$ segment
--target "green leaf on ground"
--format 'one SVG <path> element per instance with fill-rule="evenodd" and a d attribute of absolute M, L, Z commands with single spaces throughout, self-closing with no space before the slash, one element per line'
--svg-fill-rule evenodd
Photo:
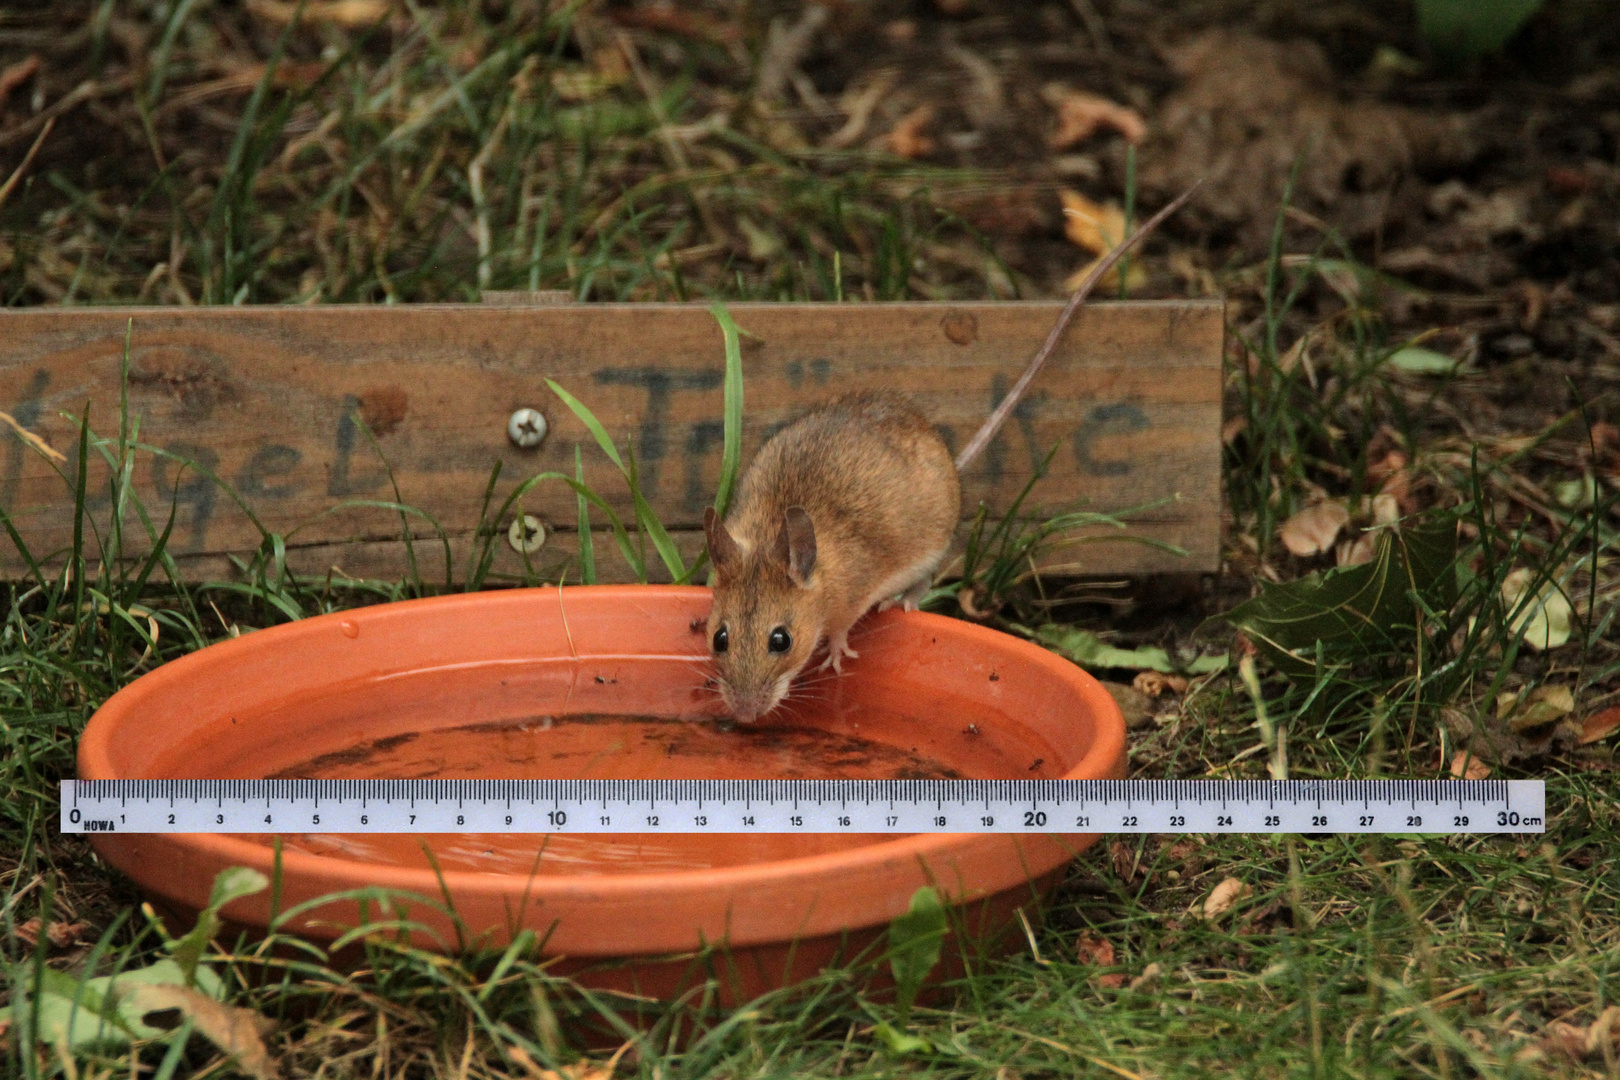
<path fill-rule="evenodd" d="M 888 932 L 891 968 L 896 982 L 899 1024 L 904 1027 L 911 1006 L 921 985 L 940 958 L 944 938 L 949 929 L 944 906 L 938 894 L 933 888 L 925 886 L 916 891 L 911 898 L 908 911 L 891 922 Z"/>
<path fill-rule="evenodd" d="M 1418 22 L 1424 37 L 1437 53 L 1454 62 L 1469 63 L 1500 51 L 1543 5 L 1543 0 L 1417 0 Z"/>
<path fill-rule="evenodd" d="M 1418 600 L 1431 611 L 1449 610 L 1457 597 L 1455 521 L 1446 518 L 1397 529 L 1383 530 L 1371 562 L 1335 568 L 1288 583 L 1263 586 L 1261 593 L 1221 617 L 1243 631 L 1281 672 L 1295 678 L 1314 678 L 1319 654 L 1327 666 L 1342 666 L 1412 647 L 1419 620 Z"/>

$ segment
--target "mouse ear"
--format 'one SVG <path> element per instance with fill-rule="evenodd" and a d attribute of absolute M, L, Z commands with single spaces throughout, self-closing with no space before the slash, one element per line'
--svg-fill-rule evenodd
<path fill-rule="evenodd" d="M 795 583 L 800 586 L 805 586 L 815 566 L 817 555 L 817 544 L 813 525 L 810 515 L 803 507 L 794 506 L 787 509 L 784 516 L 784 525 L 779 536 L 775 554 Z"/>
<path fill-rule="evenodd" d="M 710 558 L 716 570 L 722 572 L 735 563 L 740 555 L 740 549 L 717 513 L 711 505 L 705 509 L 704 526 Z"/>

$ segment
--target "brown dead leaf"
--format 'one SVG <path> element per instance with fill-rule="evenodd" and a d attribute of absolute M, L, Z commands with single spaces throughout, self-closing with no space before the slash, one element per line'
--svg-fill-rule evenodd
<path fill-rule="evenodd" d="M 46 928 L 46 936 L 50 945 L 58 949 L 65 949 L 79 942 L 85 931 L 89 929 L 89 923 L 76 921 L 71 923 L 53 922 Z M 37 943 L 40 931 L 41 921 L 38 917 L 34 917 L 17 926 L 15 932 L 18 938 L 27 946 L 32 947 Z"/>
<path fill-rule="evenodd" d="M 1340 543 L 1335 550 L 1335 563 L 1339 566 L 1350 566 L 1363 564 L 1371 561 L 1376 552 L 1376 534 L 1364 532 L 1352 539 L 1348 539 Z"/>
<path fill-rule="evenodd" d="M 1350 512 L 1341 501 L 1329 500 L 1312 505 L 1291 516 L 1279 529 L 1278 538 L 1291 553 L 1301 557 L 1312 556 L 1331 549 L 1344 527 L 1350 522 Z"/>
<path fill-rule="evenodd" d="M 178 1009 L 190 1018 L 196 1029 L 225 1053 L 234 1058 L 239 1069 L 256 1080 L 274 1080 L 278 1075 L 277 1065 L 263 1042 L 263 1036 L 274 1028 L 274 1023 L 253 1010 L 226 1005 L 194 989 L 170 984 L 134 984 L 127 993 L 142 1014 Z"/>
<path fill-rule="evenodd" d="M 889 150 L 898 156 L 909 159 L 922 158 L 935 150 L 936 142 L 926 132 L 934 121 L 935 109 L 930 103 L 918 106 L 905 115 L 895 126 L 886 138 Z"/>
<path fill-rule="evenodd" d="M 1162 975 L 1162 968 L 1157 962 L 1147 964 L 1140 975 L 1130 981 L 1128 989 L 1132 991 L 1142 990 L 1150 987 L 1159 980 Z"/>
<path fill-rule="evenodd" d="M 391 6 L 388 0 L 305 0 L 300 20 L 302 25 L 333 25 L 348 29 L 364 29 L 377 23 L 387 16 Z M 251 14 L 279 25 L 289 24 L 299 12 L 299 5 L 289 0 L 246 0 L 246 8 Z"/>
<path fill-rule="evenodd" d="M 1099 256 L 1106 254 L 1121 243 L 1125 235 L 1125 219 L 1123 211 L 1117 203 L 1098 204 L 1076 191 L 1065 189 L 1059 192 L 1065 217 L 1065 234 L 1073 243 Z"/>
<path fill-rule="evenodd" d="M 1125 985 L 1126 977 L 1123 973 L 1108 973 L 1097 976 L 1097 982 L 1099 986 L 1108 989 L 1117 989 Z"/>
<path fill-rule="evenodd" d="M 4 70 L 0 70 L 0 108 L 2 108 L 12 91 L 35 75 L 42 65 L 42 58 L 36 54 L 31 54 L 23 59 L 7 66 Z"/>
<path fill-rule="evenodd" d="M 1488 778 L 1492 771 L 1489 765 L 1472 753 L 1465 751 L 1455 755 L 1450 764 L 1450 772 L 1454 777 L 1472 780 L 1480 780 Z"/>
<path fill-rule="evenodd" d="M 1366 474 L 1368 483 L 1377 486 L 1378 493 L 1392 495 L 1403 514 L 1412 513 L 1417 508 L 1411 501 L 1409 463 L 1407 455 L 1399 451 L 1390 451 L 1381 460 L 1369 463 Z"/>
<path fill-rule="evenodd" d="M 1109 845 L 1110 861 L 1117 876 L 1127 883 L 1131 882 L 1137 877 L 1138 869 L 1138 863 L 1136 853 L 1122 841 L 1116 840 Z"/>
<path fill-rule="evenodd" d="M 1611 706 L 1588 716 L 1583 723 L 1581 732 L 1576 745 L 1588 745 L 1602 740 L 1620 728 L 1620 706 Z"/>
<path fill-rule="evenodd" d="M 1203 872 L 1205 864 L 1202 845 L 1190 838 L 1183 838 L 1170 846 L 1165 853 L 1165 857 L 1171 862 L 1177 865 L 1184 878 L 1193 878 Z"/>
<path fill-rule="evenodd" d="M 1546 1052 L 1576 1063 L 1585 1059 L 1588 1053 L 1586 1046 L 1587 1038 L 1587 1030 L 1561 1021 L 1553 1021 L 1544 1029 L 1541 1043 L 1542 1049 Z"/>
<path fill-rule="evenodd" d="M 1081 936 L 1077 944 L 1077 951 L 1079 962 L 1102 967 L 1110 967 L 1116 963 L 1116 955 L 1112 943 L 1107 939 L 1087 933 Z"/>
<path fill-rule="evenodd" d="M 1468 714 L 1462 710 L 1454 707 L 1443 707 L 1441 711 L 1441 719 L 1448 731 L 1456 738 L 1460 740 L 1465 740 L 1471 737 L 1475 731 L 1475 724 Z"/>
<path fill-rule="evenodd" d="M 1215 886 L 1202 905 L 1201 914 L 1204 919 L 1213 920 L 1227 913 L 1239 901 L 1248 895 L 1250 891 L 1247 885 L 1235 877 L 1228 877 Z"/>
<path fill-rule="evenodd" d="M 1136 111 L 1097 95 L 1075 90 L 1061 84 L 1048 84 L 1042 91 L 1042 96 L 1057 113 L 1057 129 L 1048 137 L 1047 146 L 1054 151 L 1065 150 L 1090 137 L 1101 128 L 1112 128 L 1133 144 L 1141 142 L 1147 133 L 1146 123 Z"/>
<path fill-rule="evenodd" d="M 1222 424 L 1221 437 L 1223 445 L 1231 446 L 1239 435 L 1247 429 L 1247 417 L 1238 416 L 1230 418 Z"/>
<path fill-rule="evenodd" d="M 1179 695 L 1185 692 L 1188 686 L 1188 680 L 1182 676 L 1147 670 L 1138 673 L 1133 680 L 1133 688 L 1151 698 L 1157 698 L 1167 691 Z"/>

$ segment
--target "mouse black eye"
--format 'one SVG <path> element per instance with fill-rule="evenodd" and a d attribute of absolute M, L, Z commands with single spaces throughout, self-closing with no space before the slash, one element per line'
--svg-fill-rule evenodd
<path fill-rule="evenodd" d="M 729 636 L 727 627 L 723 626 L 715 632 L 713 639 L 713 651 L 716 653 L 723 653 L 728 650 L 729 642 Z"/>
<path fill-rule="evenodd" d="M 771 633 L 768 640 L 769 651 L 773 653 L 783 653 L 789 650 L 792 644 L 791 635 L 785 627 L 777 627 Z"/>

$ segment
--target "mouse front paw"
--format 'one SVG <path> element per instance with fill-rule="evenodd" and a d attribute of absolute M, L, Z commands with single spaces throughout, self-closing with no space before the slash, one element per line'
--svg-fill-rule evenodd
<path fill-rule="evenodd" d="M 826 670 L 829 666 L 838 674 L 842 673 L 841 665 L 843 657 L 858 658 L 859 654 L 848 645 L 845 635 L 841 634 L 834 637 L 830 637 L 828 643 L 828 656 L 821 666 L 821 670 Z"/>

